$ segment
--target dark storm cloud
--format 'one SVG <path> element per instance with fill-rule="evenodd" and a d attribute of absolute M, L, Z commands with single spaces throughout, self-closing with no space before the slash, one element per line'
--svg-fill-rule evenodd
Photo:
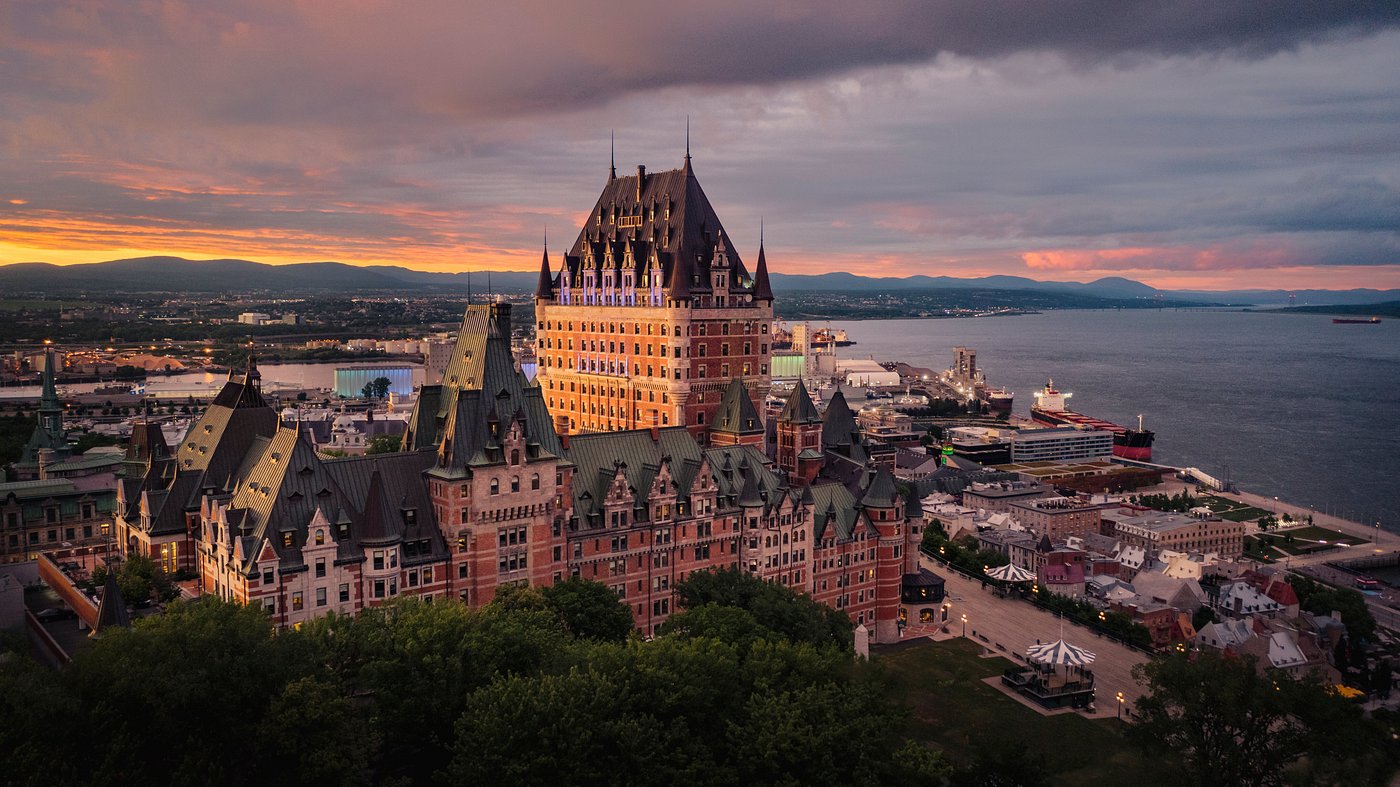
<path fill-rule="evenodd" d="M 988 59 L 1031 50 L 1053 52 L 1086 64 L 1150 56 L 1219 54 L 1258 57 L 1326 38 L 1372 32 L 1400 24 L 1400 4 L 1375 2 L 1258 2 L 1247 0 L 1125 0 L 1117 2 L 1011 0 L 878 2 L 552 3 L 465 4 L 458 2 L 288 4 L 280 2 L 122 3 L 9 3 L 0 14 L 7 75 L 12 90 L 53 98 L 83 96 L 95 82 L 111 82 L 107 100 L 170 118 L 196 116 L 237 124 L 263 124 L 300 118 L 347 124 L 391 117 L 398 113 L 498 115 L 524 111 L 556 111 L 595 103 L 636 91 L 677 86 L 759 84 L 833 74 L 855 68 L 925 61 L 941 53 Z"/>
<path fill-rule="evenodd" d="M 0 3 L 0 262 L 116 246 L 226 256 L 392 261 L 431 267 L 534 264 L 540 236 L 571 238 L 606 169 L 609 129 L 617 129 L 619 165 L 678 166 L 688 117 L 693 119 L 697 170 L 746 256 L 753 254 L 760 214 L 768 218 L 771 262 L 779 269 L 970 273 L 1052 270 L 1245 270 L 1289 266 L 1370 266 L 1396 273 L 1400 178 L 1394 129 L 1400 126 L 1400 4 L 1209 2 L 934 2 L 466 3 L 455 0 L 327 2 L 97 1 Z"/>

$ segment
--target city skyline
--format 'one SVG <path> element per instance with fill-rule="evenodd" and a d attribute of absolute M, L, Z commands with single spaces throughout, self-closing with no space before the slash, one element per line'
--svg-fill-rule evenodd
<path fill-rule="evenodd" d="M 605 179 L 613 133 L 619 172 L 679 168 L 689 127 L 694 162 L 744 259 L 755 257 L 762 220 L 773 272 L 977 276 L 1000 273 L 1079 282 L 1118 274 L 1163 288 L 1400 287 L 1400 174 L 1392 131 L 1400 117 L 1397 12 L 1341 2 L 1306 13 L 1234 3 L 1155 5 L 1151 25 L 1130 5 L 1105 15 L 1091 4 L 1036 5 L 1001 2 L 975 8 L 891 4 L 859 9 L 744 6 L 641 11 L 623 4 L 588 14 L 538 3 L 465 15 L 453 6 L 419 6 L 405 15 L 374 3 L 334 10 L 238 2 L 208 6 L 10 6 L 0 12 L 0 98 L 12 109 L 0 124 L 0 262 L 75 263 L 156 254 L 283 263 L 324 260 L 436 270 L 534 269 L 546 230 L 560 250 L 580 231 L 588 199 Z"/>

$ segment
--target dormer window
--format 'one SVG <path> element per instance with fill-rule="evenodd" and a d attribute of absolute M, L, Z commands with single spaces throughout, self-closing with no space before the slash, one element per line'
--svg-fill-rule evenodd
<path fill-rule="evenodd" d="M 318 546 L 324 545 L 325 541 L 325 533 L 323 529 L 318 529 L 315 533 L 315 544 Z"/>
<path fill-rule="evenodd" d="M 294 537 L 293 533 L 289 531 L 282 532 L 282 544 L 284 548 L 291 548 L 294 544 Z"/>

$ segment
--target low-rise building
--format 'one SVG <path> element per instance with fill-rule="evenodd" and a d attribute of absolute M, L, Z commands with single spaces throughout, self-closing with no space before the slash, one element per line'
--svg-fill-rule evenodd
<path fill-rule="evenodd" d="M 41 479 L 0 484 L 0 562 L 25 562 L 43 551 L 61 548 L 102 545 L 111 534 L 115 499 L 114 491 L 110 488 L 103 490 L 83 490 L 69 479 Z"/>
<path fill-rule="evenodd" d="M 1241 554 L 1245 527 L 1243 523 L 1217 519 L 1201 519 L 1188 515 L 1162 512 L 1138 507 L 1125 506 L 1115 509 L 1105 510 L 1102 515 L 1106 530 L 1126 542 L 1140 546 L 1154 554 L 1167 550 L 1179 552 L 1214 552 L 1231 559 Z"/>
<path fill-rule="evenodd" d="M 1100 533 L 1102 506 L 1081 499 L 1055 496 L 1011 502 L 1009 511 L 1022 525 L 1035 532 L 1058 540 Z"/>
<path fill-rule="evenodd" d="M 1012 503 L 1027 501 L 1047 497 L 1053 494 L 1053 488 L 1042 484 L 1019 482 L 1003 482 L 999 483 L 976 483 L 964 490 L 962 494 L 962 502 L 964 506 L 990 511 L 1006 512 L 1011 510 Z"/>

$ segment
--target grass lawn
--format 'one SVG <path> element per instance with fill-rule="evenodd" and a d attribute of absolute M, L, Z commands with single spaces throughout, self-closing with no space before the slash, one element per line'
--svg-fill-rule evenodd
<path fill-rule="evenodd" d="M 1255 521 L 1263 517 L 1270 516 L 1269 512 L 1265 510 L 1250 506 L 1238 508 L 1219 513 L 1220 518 L 1230 521 L 1240 522 Z"/>
<path fill-rule="evenodd" d="M 1318 541 L 1324 540 L 1329 543 L 1345 543 L 1354 545 L 1368 542 L 1363 539 L 1319 526 L 1313 525 L 1280 531 L 1279 535 L 1290 534 L 1296 539 L 1304 539 Z"/>
<path fill-rule="evenodd" d="M 980 658 L 981 648 L 963 639 L 907 646 L 897 651 L 875 654 L 876 663 L 888 671 L 912 712 L 910 735 L 940 747 L 952 763 L 962 765 L 972 761 L 974 748 L 1005 746 L 1024 747 L 1032 753 L 1044 755 L 1054 784 L 1132 784 L 1136 786 L 1170 783 L 1159 765 L 1150 763 L 1122 735 L 1123 725 L 1115 719 L 1091 720 L 1075 714 L 1043 717 L 980 680 L 997 675 L 1014 663 L 1002 658 Z"/>

